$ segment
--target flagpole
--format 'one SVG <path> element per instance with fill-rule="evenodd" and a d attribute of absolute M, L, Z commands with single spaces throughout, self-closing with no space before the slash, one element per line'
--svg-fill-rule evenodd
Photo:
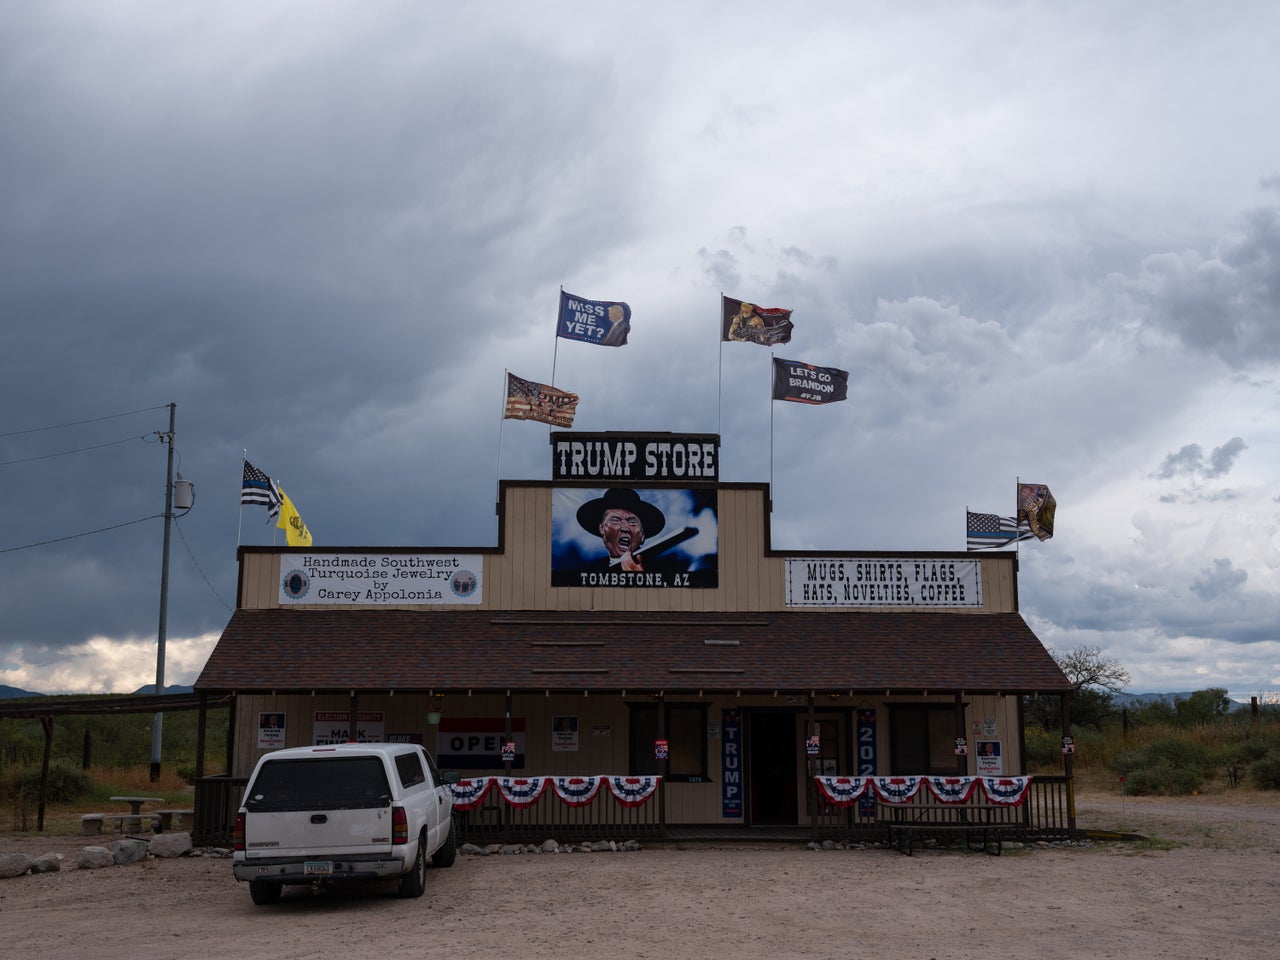
<path fill-rule="evenodd" d="M 722 308 L 720 322 L 722 329 L 718 338 L 718 369 L 717 392 L 717 437 L 721 432 L 722 383 L 723 345 L 723 335 L 724 295 L 722 290 L 721 292 Z"/>
<path fill-rule="evenodd" d="M 770 350 L 771 362 L 769 366 L 770 376 L 770 444 L 769 467 L 769 513 L 772 514 L 773 490 L 774 479 L 773 472 L 774 450 L 774 412 L 775 402 L 773 396 L 773 354 Z"/>
<path fill-rule="evenodd" d="M 243 515 L 243 493 L 242 495 L 239 510 L 239 514 L 237 528 L 237 549 L 241 543 L 241 535 Z M 247 448 L 242 448 L 242 491 L 243 485 L 244 467 L 247 462 Z"/>
<path fill-rule="evenodd" d="M 555 375 L 557 358 L 558 358 L 559 323 L 563 301 L 563 285 L 561 285 L 559 295 L 556 314 L 555 334 L 553 338 L 553 365 L 550 385 L 555 386 Z"/>
<path fill-rule="evenodd" d="M 499 421 L 499 432 L 496 469 L 495 476 L 495 502 L 500 508 L 500 468 L 503 434 L 503 428 L 505 417 L 506 399 L 510 375 L 509 370 L 504 367 L 504 374 L 501 407 Z"/>

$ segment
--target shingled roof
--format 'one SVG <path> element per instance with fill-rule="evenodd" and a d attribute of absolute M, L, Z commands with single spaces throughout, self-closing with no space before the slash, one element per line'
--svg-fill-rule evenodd
<path fill-rule="evenodd" d="M 1065 693 L 1072 689 L 1069 681 L 1019 614 L 883 613 L 794 611 L 750 613 L 507 612 L 451 612 L 367 609 L 333 611 L 274 609 L 235 611 L 195 685 L 198 691 L 397 690 L 611 691 L 630 690 L 698 691 L 939 692 Z"/>

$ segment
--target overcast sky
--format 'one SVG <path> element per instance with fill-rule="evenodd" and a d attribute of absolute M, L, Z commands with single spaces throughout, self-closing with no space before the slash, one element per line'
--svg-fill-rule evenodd
<path fill-rule="evenodd" d="M 193 682 L 235 603 L 236 545 L 273 543 L 263 507 L 239 508 L 241 453 L 284 485 L 320 545 L 463 547 L 496 544 L 496 478 L 549 479 L 547 427 L 499 419 L 504 369 L 581 395 L 576 429 L 721 432 L 724 480 L 773 482 L 773 546 L 782 549 L 964 550 L 966 509 L 1012 515 L 1016 479 L 1049 484 L 1058 502 L 1056 537 L 1021 548 L 1021 611 L 1044 642 L 1058 652 L 1094 645 L 1131 671 L 1133 692 L 1226 688 L 1238 698 L 1280 689 L 1280 380 L 1280 6 L 1267 2 L 616 3 L 251 2 L 53 2 L 0 4 L 0 684 L 44 692 L 128 691 L 155 679 L 168 410 L 177 403 L 176 461 L 196 490 L 196 507 L 172 526 L 166 681 Z M 720 293 L 794 311 L 795 338 L 778 356 L 849 370 L 849 400 L 821 407 L 769 402 L 770 351 L 718 341 Z M 554 338 L 559 287 L 586 298 L 626 300 L 633 309 L 631 344 L 612 350 Z"/>

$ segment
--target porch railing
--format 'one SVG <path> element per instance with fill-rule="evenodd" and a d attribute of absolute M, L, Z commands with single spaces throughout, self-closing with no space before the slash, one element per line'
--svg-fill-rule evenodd
<path fill-rule="evenodd" d="M 223 775 L 200 778 L 195 782 L 194 815 L 194 825 L 192 831 L 192 842 L 195 846 L 231 847 L 233 826 L 248 779 L 244 777 L 231 777 Z"/>
<path fill-rule="evenodd" d="M 655 795 L 639 807 L 625 807 L 603 789 L 585 806 L 568 806 L 550 790 L 545 791 L 530 807 L 519 808 L 509 805 L 495 789 L 490 792 L 481 806 L 472 810 L 455 812 L 459 841 L 479 844 L 497 842 L 530 842 L 554 839 L 558 842 L 585 840 L 654 838 L 662 835 L 660 795 Z"/>
<path fill-rule="evenodd" d="M 980 799 L 969 803 L 944 803 L 923 789 L 909 802 L 902 804 L 885 803 L 871 796 L 849 806 L 839 806 L 826 802 L 810 780 L 811 801 L 814 805 L 813 832 L 815 838 L 860 842 L 888 842 L 890 825 L 907 818 L 921 825 L 932 824 L 943 825 L 973 822 L 973 809 L 982 806 L 981 820 L 984 824 L 999 827 L 1002 835 L 1023 840 L 1046 839 L 1068 839 L 1076 834 L 1071 778 L 1063 776 L 1036 776 L 1031 778 L 1026 799 L 1018 806 L 994 807 L 980 803 Z"/>

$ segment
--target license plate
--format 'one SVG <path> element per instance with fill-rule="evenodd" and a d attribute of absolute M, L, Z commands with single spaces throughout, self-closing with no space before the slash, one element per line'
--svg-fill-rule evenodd
<path fill-rule="evenodd" d="M 313 876 L 328 876 L 332 875 L 333 869 L 333 865 L 331 861 L 306 861 L 303 865 L 303 871 L 304 875 Z"/>

